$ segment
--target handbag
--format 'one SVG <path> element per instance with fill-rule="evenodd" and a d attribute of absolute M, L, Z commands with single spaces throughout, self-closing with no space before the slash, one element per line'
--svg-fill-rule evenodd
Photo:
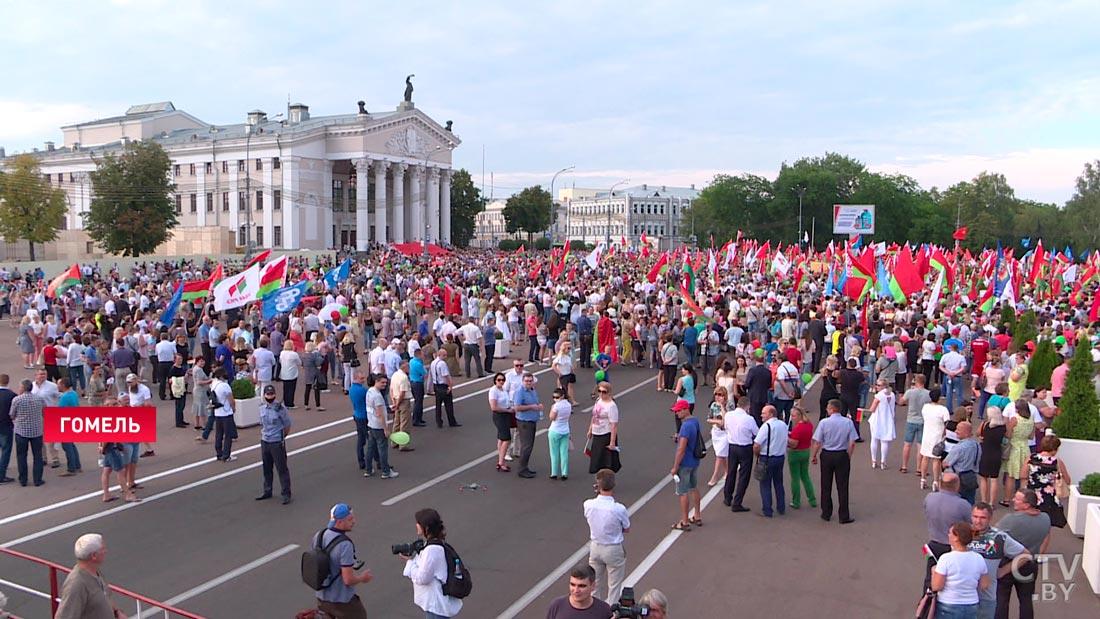
<path fill-rule="evenodd" d="M 1057 498 L 1061 500 L 1068 499 L 1070 495 L 1070 490 L 1069 486 L 1065 481 L 1061 473 L 1057 473 L 1054 482 L 1055 494 Z"/>
<path fill-rule="evenodd" d="M 942 458 L 946 453 L 945 441 L 941 440 L 933 446 L 932 453 L 933 457 L 938 458 Z"/>
<path fill-rule="evenodd" d="M 768 474 L 767 469 L 767 464 L 764 459 L 769 454 L 763 454 L 765 455 L 758 456 L 753 465 L 752 474 L 753 478 L 759 481 L 762 481 L 766 479 Z M 770 424 L 768 427 L 765 444 L 766 450 L 770 445 Z"/>
<path fill-rule="evenodd" d="M 918 603 L 915 615 L 915 619 L 932 619 L 935 615 L 935 610 L 937 598 L 937 593 L 928 588 Z"/>

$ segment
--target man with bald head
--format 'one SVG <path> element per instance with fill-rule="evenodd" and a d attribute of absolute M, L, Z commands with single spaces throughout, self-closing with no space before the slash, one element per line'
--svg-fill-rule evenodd
<path fill-rule="evenodd" d="M 978 442 L 973 436 L 972 424 L 966 420 L 957 424 L 956 431 L 959 441 L 953 446 L 944 461 L 945 468 L 958 475 L 960 485 L 959 492 L 960 496 L 973 506 L 978 485 L 977 474 L 981 450 Z"/>
<path fill-rule="evenodd" d="M 933 556 L 928 559 L 925 588 L 931 585 L 931 570 L 939 556 L 951 550 L 948 534 L 950 527 L 957 522 L 969 522 L 972 505 L 959 495 L 960 485 L 959 476 L 952 472 L 947 472 L 942 475 L 938 492 L 929 493 L 924 499 L 924 509 L 929 540 L 927 544 Z"/>

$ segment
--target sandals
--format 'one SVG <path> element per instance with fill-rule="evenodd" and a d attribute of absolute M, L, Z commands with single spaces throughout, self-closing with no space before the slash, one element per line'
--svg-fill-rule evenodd
<path fill-rule="evenodd" d="M 691 523 L 685 523 L 681 521 L 672 526 L 671 529 L 674 530 L 686 532 L 691 530 Z"/>
<path fill-rule="evenodd" d="M 690 523 L 694 526 L 699 527 L 703 526 L 703 521 L 699 518 L 693 518 Z"/>
<path fill-rule="evenodd" d="M 1000 501 L 999 500 L 999 505 L 1003 506 L 1004 507 L 1010 507 L 1013 505 L 1009 502 L 1004 500 Z"/>
<path fill-rule="evenodd" d="M 908 469 L 904 467 L 903 467 L 899 469 L 900 474 L 904 474 L 908 473 Z"/>
<path fill-rule="evenodd" d="M 110 496 L 112 497 L 102 499 L 102 502 L 107 503 L 119 500 L 119 497 L 115 496 Z"/>

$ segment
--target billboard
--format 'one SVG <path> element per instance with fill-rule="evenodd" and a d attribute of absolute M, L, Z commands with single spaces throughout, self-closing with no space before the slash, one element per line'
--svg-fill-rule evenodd
<path fill-rule="evenodd" d="M 870 234 L 875 234 L 875 205 L 834 205 L 834 219 L 833 234 L 843 234 L 847 235 Z"/>

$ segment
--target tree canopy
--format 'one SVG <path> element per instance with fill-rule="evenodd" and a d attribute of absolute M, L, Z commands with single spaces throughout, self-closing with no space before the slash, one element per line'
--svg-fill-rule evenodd
<path fill-rule="evenodd" d="M 460 247 L 467 247 L 474 234 L 476 215 L 485 209 L 486 200 L 482 197 L 480 191 L 473 182 L 469 172 L 464 169 L 460 169 L 453 174 L 451 181 L 451 239 L 453 244 Z"/>
<path fill-rule="evenodd" d="M 30 260 L 36 260 L 35 243 L 45 243 L 56 239 L 58 230 L 62 225 L 67 209 L 66 194 L 59 188 L 55 188 L 42 176 L 37 158 L 33 155 L 26 154 L 15 157 L 12 167 L 7 173 L 0 173 L 0 234 L 9 242 L 24 240 L 28 242 Z"/>
<path fill-rule="evenodd" d="M 532 235 L 546 230 L 553 221 L 552 195 L 538 184 L 534 186 L 526 188 L 508 199 L 502 213 L 506 223 L 506 231 L 511 234 L 520 231 L 526 232 L 528 243 L 530 243 Z"/>
<path fill-rule="evenodd" d="M 176 189 L 169 176 L 171 161 L 161 145 L 151 142 L 134 141 L 126 145 L 119 156 L 108 154 L 96 163 L 96 170 L 91 173 L 93 195 L 89 210 L 83 214 L 85 229 L 96 245 L 108 253 L 135 256 L 150 253 L 171 237 L 171 230 L 179 225 L 171 195 Z"/>

